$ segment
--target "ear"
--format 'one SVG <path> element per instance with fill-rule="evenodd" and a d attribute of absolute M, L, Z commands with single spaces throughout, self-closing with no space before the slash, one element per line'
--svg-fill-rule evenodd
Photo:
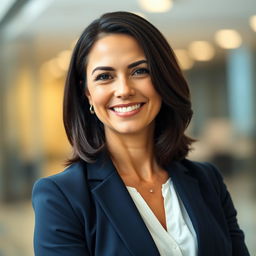
<path fill-rule="evenodd" d="M 90 104 L 92 105 L 91 96 L 89 91 L 87 87 L 85 90 L 85 94 Z"/>

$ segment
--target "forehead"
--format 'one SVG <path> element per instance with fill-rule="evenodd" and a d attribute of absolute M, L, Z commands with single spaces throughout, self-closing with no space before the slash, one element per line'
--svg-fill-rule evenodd
<path fill-rule="evenodd" d="M 138 58 L 145 57 L 143 50 L 137 41 L 132 36 L 124 34 L 108 34 L 100 37 L 95 43 L 90 51 L 87 59 L 88 69 L 95 65 L 103 65 L 118 64 L 118 62 L 126 62 L 133 61 Z"/>

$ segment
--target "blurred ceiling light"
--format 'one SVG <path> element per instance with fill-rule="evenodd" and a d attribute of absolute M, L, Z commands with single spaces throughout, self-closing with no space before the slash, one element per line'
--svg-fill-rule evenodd
<path fill-rule="evenodd" d="M 224 29 L 216 32 L 215 36 L 215 40 L 217 44 L 221 47 L 225 49 L 234 49 L 240 47 L 242 43 L 242 39 L 240 35 L 236 30 L 228 29 Z"/>
<path fill-rule="evenodd" d="M 183 49 L 175 49 L 174 51 L 179 63 L 180 67 L 184 70 L 188 70 L 192 68 L 194 64 L 194 61 L 190 58 L 188 53 L 187 50 Z"/>
<path fill-rule="evenodd" d="M 171 9 L 173 4 L 172 0 L 139 0 L 139 3 L 144 10 L 148 12 L 166 12 Z"/>
<path fill-rule="evenodd" d="M 215 53 L 214 47 L 208 42 L 206 41 L 193 41 L 189 46 L 189 53 L 192 58 L 197 61 L 208 61 L 212 59 L 214 57 Z"/>
<path fill-rule="evenodd" d="M 7 13 L 16 1 L 17 0 L 3 0 L 1 1 L 0 16 L 0 21 L 4 18 Z"/>
<path fill-rule="evenodd" d="M 256 32 L 256 15 L 252 15 L 254 16 L 251 16 L 249 22 L 252 29 Z"/>
<path fill-rule="evenodd" d="M 71 55 L 71 51 L 69 50 L 65 50 L 63 51 L 59 54 L 57 59 L 56 61 L 58 65 L 63 71 L 67 71 L 70 61 Z"/>

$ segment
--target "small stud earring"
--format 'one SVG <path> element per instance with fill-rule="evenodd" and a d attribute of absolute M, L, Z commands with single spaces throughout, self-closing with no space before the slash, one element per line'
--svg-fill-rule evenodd
<path fill-rule="evenodd" d="M 90 106 L 89 110 L 91 114 L 95 114 L 95 112 L 93 106 L 94 105 L 90 105 Z"/>

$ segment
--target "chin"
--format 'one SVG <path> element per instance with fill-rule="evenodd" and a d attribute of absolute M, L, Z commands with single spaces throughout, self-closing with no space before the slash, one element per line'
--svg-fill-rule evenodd
<path fill-rule="evenodd" d="M 137 134 L 140 133 L 141 130 L 140 129 L 128 128 L 127 129 L 123 129 L 117 130 L 117 133 L 127 135 Z"/>
<path fill-rule="evenodd" d="M 143 133 L 147 134 L 151 129 L 151 127 L 147 126 L 140 126 L 130 125 L 126 127 L 120 127 L 115 130 L 118 134 L 127 135 L 137 135 Z"/>

